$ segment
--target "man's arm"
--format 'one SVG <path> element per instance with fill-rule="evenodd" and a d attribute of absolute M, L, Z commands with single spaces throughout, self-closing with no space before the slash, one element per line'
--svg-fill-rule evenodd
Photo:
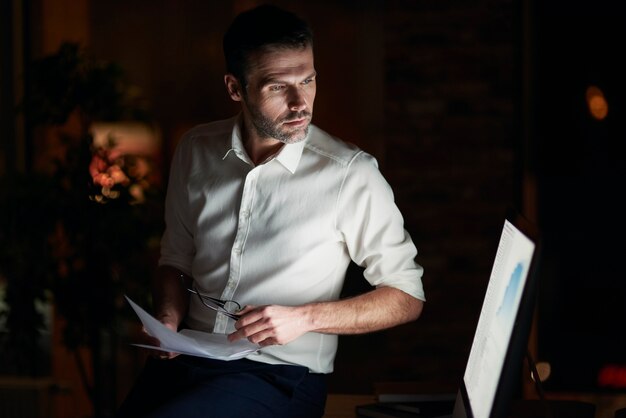
<path fill-rule="evenodd" d="M 308 308 L 309 312 L 304 314 L 311 321 L 312 331 L 334 334 L 359 334 L 377 331 L 416 320 L 422 314 L 423 302 L 398 289 L 387 287 L 381 287 L 370 292 L 340 301 L 305 305 L 304 308 Z"/>
<path fill-rule="evenodd" d="M 157 271 L 152 283 L 152 289 L 154 310 L 154 317 L 161 322 L 168 328 L 175 332 L 177 332 L 179 326 L 187 314 L 189 303 L 189 296 L 184 287 L 190 279 L 177 269 L 169 266 L 160 266 Z M 148 350 L 152 357 L 163 359 L 170 359 L 177 356 L 179 353 L 166 352 L 158 350 Z M 151 336 L 144 330 L 142 334 L 139 338 L 141 342 L 147 345 L 159 346 L 160 342 L 155 338 Z M 181 280 L 181 275 L 185 278 Z"/>
<path fill-rule="evenodd" d="M 350 298 L 331 302 L 317 302 L 294 307 L 271 305 L 259 307 L 247 307 L 240 313 L 244 316 L 235 324 L 237 330 L 228 337 L 232 341 L 245 338 L 262 346 L 285 344 L 308 332 L 318 332 L 332 334 L 359 334 L 378 331 L 418 319 L 423 307 L 423 301 L 415 298 L 400 290 L 389 287 L 381 287 L 370 292 Z"/>
<path fill-rule="evenodd" d="M 173 267 L 164 265 L 159 267 L 152 284 L 152 288 L 154 309 L 154 317 L 171 329 L 176 331 L 187 314 L 189 306 L 189 294 L 184 287 L 189 285 L 190 278 L 185 275 L 179 270 Z"/>

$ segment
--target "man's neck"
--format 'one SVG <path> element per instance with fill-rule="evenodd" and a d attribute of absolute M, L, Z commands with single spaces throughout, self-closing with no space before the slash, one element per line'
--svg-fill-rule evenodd
<path fill-rule="evenodd" d="M 241 127 L 242 142 L 246 152 L 255 166 L 261 164 L 277 153 L 282 147 L 284 143 L 273 138 L 263 137 L 259 136 L 255 129 L 249 126 L 244 122 Z"/>
<path fill-rule="evenodd" d="M 244 147 L 248 155 L 254 164 L 255 165 L 261 164 L 274 155 L 283 147 L 284 143 L 270 138 L 265 138 L 249 137 L 244 140 Z"/>

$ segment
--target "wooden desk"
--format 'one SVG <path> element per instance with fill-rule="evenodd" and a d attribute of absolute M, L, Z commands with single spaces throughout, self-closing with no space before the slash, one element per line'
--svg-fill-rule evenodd
<path fill-rule="evenodd" d="M 335 394 L 329 394 L 327 398 L 326 407 L 324 418 L 355 418 L 356 416 L 355 408 L 359 405 L 363 405 L 376 402 L 376 396 L 374 395 Z"/>

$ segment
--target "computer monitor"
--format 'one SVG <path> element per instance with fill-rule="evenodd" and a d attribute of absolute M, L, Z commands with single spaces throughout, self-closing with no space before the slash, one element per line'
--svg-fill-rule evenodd
<path fill-rule="evenodd" d="M 505 219 L 473 341 L 453 412 L 453 418 L 492 418 L 508 416 L 510 407 L 516 388 L 520 386 L 523 360 L 527 350 L 535 302 L 538 257 L 539 237 L 535 227 L 518 213 L 510 210 Z"/>
<path fill-rule="evenodd" d="M 539 251 L 539 238 L 535 227 L 514 210 L 510 210 L 505 217 L 484 299 L 464 373 L 455 398 L 435 401 L 432 396 L 415 395 L 399 401 L 392 396 L 380 396 L 378 404 L 357 407 L 357 416 L 444 418 L 501 418 L 509 416 L 511 403 L 521 382 L 521 371 L 528 344 L 528 338 L 534 312 Z"/>

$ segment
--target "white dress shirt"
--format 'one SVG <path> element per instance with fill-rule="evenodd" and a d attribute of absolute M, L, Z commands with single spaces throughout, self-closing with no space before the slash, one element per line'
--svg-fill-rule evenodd
<path fill-rule="evenodd" d="M 347 267 L 351 259 L 364 268 L 364 277 L 372 286 L 397 288 L 421 300 L 425 300 L 421 278 L 423 270 L 415 261 L 417 251 L 403 224 L 403 219 L 395 203 L 391 189 L 379 171 L 375 158 L 354 146 L 341 141 L 312 125 L 305 141 L 284 145 L 278 153 L 256 167 L 246 153 L 241 139 L 238 116 L 230 119 L 197 126 L 185 134 L 177 147 L 172 161 L 165 210 L 166 229 L 163 237 L 159 264 L 172 266 L 193 277 L 198 290 L 215 297 L 236 300 L 242 305 L 299 305 L 311 302 L 337 300 L 341 292 Z M 265 363 L 302 365 L 317 373 L 332 373 L 338 337 L 334 335 L 310 332 L 285 345 L 265 347 L 247 358 Z M 195 329 L 218 333 L 234 331 L 233 320 L 204 307 L 196 297 L 192 297 L 186 324 Z"/>

